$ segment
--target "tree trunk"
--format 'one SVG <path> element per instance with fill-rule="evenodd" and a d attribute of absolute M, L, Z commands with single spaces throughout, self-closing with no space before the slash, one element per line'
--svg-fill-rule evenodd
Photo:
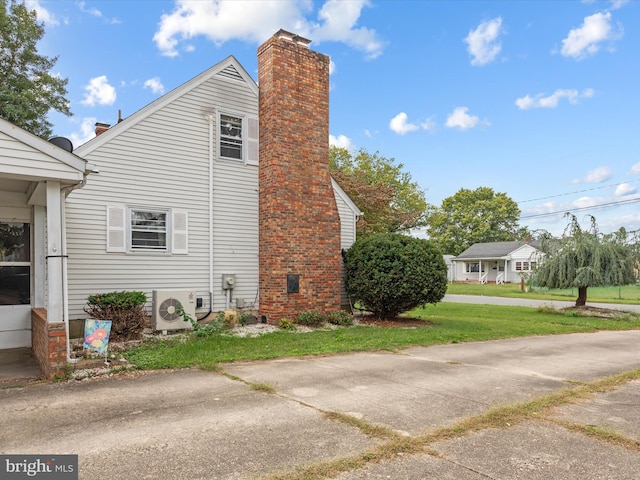
<path fill-rule="evenodd" d="M 581 307 L 586 305 L 587 295 L 587 287 L 585 286 L 581 286 L 578 290 L 578 297 L 576 300 L 575 306 L 577 307 Z"/>

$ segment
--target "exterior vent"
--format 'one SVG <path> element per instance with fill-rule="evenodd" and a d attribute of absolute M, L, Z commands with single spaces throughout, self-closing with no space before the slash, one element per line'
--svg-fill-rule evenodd
<path fill-rule="evenodd" d="M 185 313 L 195 320 L 196 298 L 196 293 L 192 291 L 168 290 L 154 290 L 152 295 L 153 299 L 153 306 L 152 327 L 154 331 L 162 331 L 192 329 L 191 322 L 185 322 L 178 312 L 179 306 L 181 305 Z"/>
<path fill-rule="evenodd" d="M 218 76 L 235 80 L 245 83 L 244 79 L 232 64 L 228 66 L 218 73 Z"/>

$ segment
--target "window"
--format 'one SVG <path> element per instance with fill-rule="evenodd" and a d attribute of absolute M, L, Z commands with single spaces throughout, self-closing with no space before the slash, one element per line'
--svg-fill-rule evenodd
<path fill-rule="evenodd" d="M 242 160 L 243 158 L 243 118 L 224 114 L 220 114 L 219 119 L 219 135 L 220 157 Z"/>
<path fill-rule="evenodd" d="M 167 251 L 167 211 L 147 211 L 132 209 L 130 211 L 130 247 L 132 250 L 143 249 Z"/>
<path fill-rule="evenodd" d="M 520 261 L 516 261 L 514 267 L 516 272 L 517 271 L 532 271 L 536 269 L 537 264 L 536 262 Z"/>
<path fill-rule="evenodd" d="M 259 123 L 257 117 L 228 114 L 229 113 L 218 113 L 218 155 L 220 158 L 244 161 L 245 165 L 258 165 L 259 149 Z"/>
<path fill-rule="evenodd" d="M 466 269 L 466 273 L 479 273 L 480 271 L 480 266 L 478 262 L 467 262 L 466 264 L 465 262 Z M 482 271 L 483 273 L 484 271 L 484 266 L 483 264 Z"/>
<path fill-rule="evenodd" d="M 107 210 L 107 226 L 106 251 L 112 253 L 150 252 L 179 254 L 188 254 L 188 212 L 170 209 L 160 209 L 114 205 L 108 205 Z"/>
<path fill-rule="evenodd" d="M 0 222 L 0 305 L 28 305 L 30 301 L 30 276 L 31 272 L 30 253 L 30 225 L 26 223 Z"/>

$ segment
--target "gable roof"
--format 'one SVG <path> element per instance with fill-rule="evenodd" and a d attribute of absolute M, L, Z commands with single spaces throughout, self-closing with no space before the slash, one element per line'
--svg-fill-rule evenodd
<path fill-rule="evenodd" d="M 500 259 L 506 257 L 513 252 L 527 244 L 525 241 L 509 241 L 505 242 L 499 242 L 477 243 L 471 246 L 455 258 L 456 260 L 471 259 Z M 528 243 L 531 247 L 538 249 L 539 245 L 538 242 L 533 241 Z"/>
<path fill-rule="evenodd" d="M 331 181 L 334 192 L 338 194 L 342 198 L 346 204 L 354 213 L 357 218 L 363 215 L 363 213 L 339 185 L 337 181 L 331 176 Z"/>
<path fill-rule="evenodd" d="M 3 150 L 0 154 L 0 176 L 14 176 L 28 180 L 37 180 L 56 179 L 73 182 L 82 181 L 85 174 L 89 172 L 91 167 L 86 160 L 51 143 L 19 127 L 4 119 L 0 118 L 0 146 Z M 2 142 L 3 137 L 6 142 Z"/>
<path fill-rule="evenodd" d="M 78 154 L 86 155 L 118 135 L 190 91 L 216 76 L 227 81 L 245 83 L 258 98 L 258 86 L 234 56 L 230 56 L 190 80 L 155 100 L 125 119 L 111 127 L 99 136 L 95 137 L 77 148 Z"/>

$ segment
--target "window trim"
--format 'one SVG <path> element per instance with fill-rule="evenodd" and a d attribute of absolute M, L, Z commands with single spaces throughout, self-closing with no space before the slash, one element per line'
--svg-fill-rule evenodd
<path fill-rule="evenodd" d="M 170 236 L 172 231 L 171 218 L 171 213 L 169 209 L 153 208 L 155 209 L 129 206 L 127 209 L 127 251 L 132 252 L 137 252 L 141 251 L 146 252 L 158 252 L 165 253 L 170 251 Z M 148 246 L 134 246 L 134 232 L 143 232 L 146 230 L 140 228 L 136 229 L 133 224 L 135 212 L 150 214 L 159 214 L 164 215 L 164 230 L 147 230 L 151 232 L 164 233 L 164 245 L 158 247 Z"/>
<path fill-rule="evenodd" d="M 189 224 L 187 211 L 164 207 L 144 207 L 137 205 L 106 205 L 106 253 L 136 254 L 183 255 L 188 255 L 188 234 Z M 132 247 L 132 232 L 131 211 L 156 212 L 166 214 L 165 229 L 165 248 Z"/>
<path fill-rule="evenodd" d="M 246 128 L 245 121 L 245 117 L 242 115 L 231 113 L 224 111 L 218 111 L 217 120 L 217 135 L 218 157 L 222 159 L 235 161 L 244 162 L 246 158 L 245 148 L 246 148 L 245 134 Z M 233 137 L 223 135 L 222 130 L 223 123 L 222 116 L 238 119 L 240 120 L 240 141 L 240 158 L 232 157 L 223 155 L 222 148 L 223 138 L 235 138 Z"/>
<path fill-rule="evenodd" d="M 224 110 L 217 110 L 216 138 L 217 158 L 226 161 L 240 162 L 246 165 L 258 166 L 259 150 L 259 121 L 257 116 L 234 113 Z M 222 140 L 224 137 L 221 130 L 223 116 L 231 117 L 239 119 L 241 123 L 240 142 L 240 154 L 241 158 L 230 157 L 222 154 Z"/>

